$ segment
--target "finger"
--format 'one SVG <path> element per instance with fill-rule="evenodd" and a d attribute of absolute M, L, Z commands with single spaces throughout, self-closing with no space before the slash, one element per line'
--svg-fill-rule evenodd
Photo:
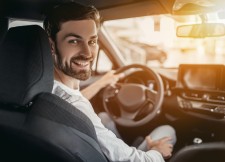
<path fill-rule="evenodd" d="M 112 79 L 112 83 L 114 83 L 114 84 L 118 82 L 119 80 L 119 78 L 114 76 Z"/>
<path fill-rule="evenodd" d="M 167 146 L 171 149 L 171 153 L 173 150 L 173 146 L 174 145 L 170 144 Z"/>
<path fill-rule="evenodd" d="M 152 141 L 151 137 L 150 136 L 146 136 L 145 138 L 147 141 L 147 142 L 151 143 Z"/>
<path fill-rule="evenodd" d="M 146 136 L 146 138 L 145 138 L 147 142 L 149 147 L 152 147 L 154 144 L 154 142 L 150 136 Z"/>
<path fill-rule="evenodd" d="M 116 75 L 114 75 L 114 78 L 118 80 L 117 81 L 121 79 L 120 74 Z"/>
<path fill-rule="evenodd" d="M 173 154 L 169 153 L 165 155 L 163 155 L 164 159 L 169 159 L 172 155 Z"/>
<path fill-rule="evenodd" d="M 168 148 L 167 151 L 163 152 L 163 155 L 164 159 L 167 159 L 171 157 L 172 155 L 172 149 L 170 148 Z"/>
<path fill-rule="evenodd" d="M 153 141 L 150 136 L 146 136 L 145 139 L 147 144 L 147 148 L 150 149 L 152 148 L 152 143 Z"/>
<path fill-rule="evenodd" d="M 170 137 L 164 137 L 160 139 L 163 143 L 164 142 L 171 141 L 173 139 Z"/>
<path fill-rule="evenodd" d="M 110 73 L 114 74 L 116 71 L 115 70 L 111 70 Z"/>
<path fill-rule="evenodd" d="M 118 76 L 119 74 L 119 79 L 121 79 L 125 77 L 125 73 L 119 73 Z"/>

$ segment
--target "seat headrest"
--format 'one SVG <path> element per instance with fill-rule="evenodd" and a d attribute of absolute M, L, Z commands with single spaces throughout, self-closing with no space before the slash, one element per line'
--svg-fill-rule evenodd
<path fill-rule="evenodd" d="M 29 26 L 23 26 L 11 28 L 8 31 L 1 45 L 0 50 L 0 103 L 8 104 L 12 104 L 16 106 L 24 106 L 33 100 L 36 95 L 43 92 L 51 92 L 53 85 L 53 65 L 48 37 L 44 30 L 40 26 L 34 25 Z"/>

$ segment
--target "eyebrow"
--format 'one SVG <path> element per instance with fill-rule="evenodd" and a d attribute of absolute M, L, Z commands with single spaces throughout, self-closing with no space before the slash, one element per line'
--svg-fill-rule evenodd
<path fill-rule="evenodd" d="M 63 38 L 63 39 L 67 39 L 66 38 L 71 36 L 74 37 L 79 38 L 77 39 L 81 39 L 83 38 L 79 35 L 73 33 L 70 33 L 66 34 Z M 90 37 L 91 39 L 95 39 L 99 37 L 96 35 Z"/>

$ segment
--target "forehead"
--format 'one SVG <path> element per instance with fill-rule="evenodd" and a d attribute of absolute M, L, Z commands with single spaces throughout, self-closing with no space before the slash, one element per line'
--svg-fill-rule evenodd
<path fill-rule="evenodd" d="M 92 20 L 70 20 L 72 21 L 68 21 L 61 24 L 60 31 L 58 32 L 58 36 L 63 36 L 69 33 L 74 33 L 72 34 L 80 35 L 82 37 L 88 37 L 97 35 L 97 28 L 95 22 Z"/>

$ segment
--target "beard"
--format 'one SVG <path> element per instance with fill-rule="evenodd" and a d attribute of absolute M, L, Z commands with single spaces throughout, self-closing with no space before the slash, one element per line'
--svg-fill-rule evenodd
<path fill-rule="evenodd" d="M 83 55 L 75 56 L 70 59 L 69 63 L 66 63 L 68 62 L 63 63 L 62 58 L 58 49 L 57 47 L 56 49 L 56 53 L 55 57 L 56 57 L 54 61 L 54 65 L 65 74 L 76 79 L 81 80 L 86 80 L 91 76 L 92 72 L 93 57 L 87 57 Z M 72 64 L 77 60 L 82 61 L 89 61 L 91 62 L 90 69 L 86 70 L 80 70 L 72 68 Z"/>

